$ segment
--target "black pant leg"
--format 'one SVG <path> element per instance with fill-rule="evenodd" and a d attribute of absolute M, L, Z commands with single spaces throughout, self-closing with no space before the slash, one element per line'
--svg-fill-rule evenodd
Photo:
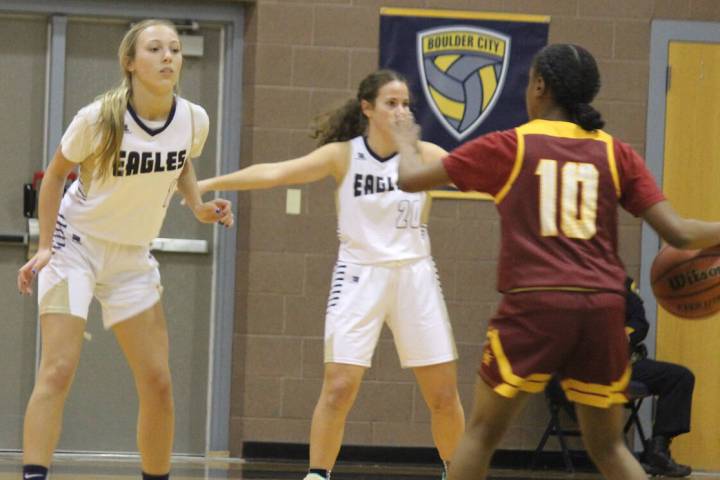
<path fill-rule="evenodd" d="M 668 437 L 673 437 L 690 431 L 690 424 L 694 375 L 690 370 L 683 366 L 671 363 L 658 361 L 651 359 L 644 359 L 636 362 L 633 366 L 631 379 L 645 384 L 653 395 L 657 396 L 656 410 L 653 425 L 653 436 L 660 435 Z"/>

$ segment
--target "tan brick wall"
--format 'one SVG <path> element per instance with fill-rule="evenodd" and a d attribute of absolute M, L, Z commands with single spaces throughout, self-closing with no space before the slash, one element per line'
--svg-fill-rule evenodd
<path fill-rule="evenodd" d="M 359 80 L 378 65 L 379 6 L 459 9 L 552 15 L 550 42 L 574 42 L 585 46 L 596 56 L 603 74 L 603 86 L 596 104 L 608 122 L 607 129 L 644 152 L 651 19 L 655 18 L 720 21 L 720 3 L 716 0 L 261 0 L 248 4 L 244 70 L 243 165 L 287 159 L 311 151 L 314 143 L 306 136 L 311 118 L 353 95 Z M 311 414 L 321 386 L 323 321 L 329 279 L 337 248 L 332 181 L 302 187 L 302 215 L 285 215 L 285 189 L 241 194 L 238 259 L 237 316 L 234 352 L 231 451 L 238 455 L 244 441 L 308 442 Z M 434 251 L 458 343 L 460 388 L 465 409 L 469 411 L 478 355 L 486 324 L 499 298 L 494 289 L 499 224 L 493 205 L 487 202 L 442 200 L 434 202 L 430 225 Z M 359 445 L 432 446 L 429 417 L 411 373 L 400 369 L 390 336 L 385 331 L 348 422 L 344 443 Z M 508 433 L 500 448 L 532 449 L 538 441 L 547 418 L 540 398 L 532 402 Z M 640 224 L 635 218 L 621 214 L 620 253 L 633 276 L 639 272 Z"/>

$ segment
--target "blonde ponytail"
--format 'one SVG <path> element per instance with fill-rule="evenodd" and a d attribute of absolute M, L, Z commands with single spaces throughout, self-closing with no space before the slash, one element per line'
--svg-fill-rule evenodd
<path fill-rule="evenodd" d="M 97 98 L 100 102 L 100 114 L 97 124 L 97 130 L 99 137 L 98 149 L 90 160 L 97 162 L 97 178 L 104 179 L 110 175 L 119 159 L 119 155 L 124 133 L 124 118 L 131 92 L 130 83 L 124 78 L 119 86 L 106 92 Z"/>

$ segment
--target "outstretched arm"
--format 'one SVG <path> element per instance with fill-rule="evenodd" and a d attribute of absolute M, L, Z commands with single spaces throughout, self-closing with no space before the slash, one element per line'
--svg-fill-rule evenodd
<path fill-rule="evenodd" d="M 332 143 L 323 146 L 302 157 L 281 162 L 256 164 L 228 174 L 200 181 L 199 185 L 202 192 L 213 191 L 265 189 L 285 185 L 296 185 L 310 183 L 332 175 L 338 183 L 341 179 L 345 172 L 343 166 L 348 154 L 346 143 Z"/>
<path fill-rule="evenodd" d="M 187 205 L 198 220 L 203 223 L 213 223 L 218 222 L 226 227 L 231 227 L 234 221 L 231 202 L 224 199 L 214 199 L 208 202 L 201 201 L 201 194 L 192 163 L 189 159 L 183 168 L 183 170 L 178 180 L 177 188 L 182 195 Z"/>
<path fill-rule="evenodd" d="M 648 208 L 642 215 L 643 219 L 667 242 L 674 247 L 684 249 L 698 249 L 710 247 L 720 244 L 720 222 L 711 222 L 681 217 L 672 207 L 668 201 L 662 201 Z"/>

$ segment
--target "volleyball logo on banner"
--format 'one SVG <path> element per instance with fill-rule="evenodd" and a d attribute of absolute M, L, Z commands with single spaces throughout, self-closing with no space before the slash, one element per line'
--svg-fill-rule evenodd
<path fill-rule="evenodd" d="M 509 65 L 510 37 L 496 31 L 477 27 L 452 25 L 448 27 L 434 28 L 417 32 L 418 62 L 422 86 L 428 103 L 439 121 L 456 140 L 461 140 L 473 132 L 491 112 L 501 94 Z"/>

